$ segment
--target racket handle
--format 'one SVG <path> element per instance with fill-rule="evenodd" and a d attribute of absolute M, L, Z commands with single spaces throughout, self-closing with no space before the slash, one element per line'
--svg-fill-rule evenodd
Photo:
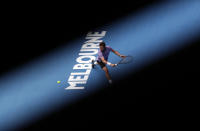
<path fill-rule="evenodd" d="M 118 64 L 115 64 L 116 67 Z"/>

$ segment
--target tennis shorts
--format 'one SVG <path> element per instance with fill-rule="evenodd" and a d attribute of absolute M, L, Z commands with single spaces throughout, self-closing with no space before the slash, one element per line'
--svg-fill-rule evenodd
<path fill-rule="evenodd" d="M 101 61 L 97 60 L 97 62 L 100 66 L 102 68 L 106 66 L 106 64 Z"/>

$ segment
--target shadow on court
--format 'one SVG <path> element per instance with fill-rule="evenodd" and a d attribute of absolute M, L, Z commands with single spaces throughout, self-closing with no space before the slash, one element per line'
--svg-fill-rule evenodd
<path fill-rule="evenodd" d="M 114 82 L 113 86 L 104 85 L 104 87 L 100 91 L 93 94 L 71 105 L 66 107 L 59 111 L 54 113 L 47 117 L 37 122 L 26 128 L 35 130 L 40 129 L 48 129 L 51 127 L 56 127 L 56 129 L 81 129 L 88 128 L 92 129 L 93 127 L 100 128 L 110 127 L 116 129 L 120 127 L 128 127 L 134 129 L 132 125 L 132 121 L 140 122 L 144 122 L 144 119 L 150 122 L 152 118 L 156 118 L 159 120 L 167 119 L 173 116 L 173 111 L 179 110 L 184 105 L 189 104 L 184 96 L 189 95 L 189 87 L 193 87 L 198 85 L 196 75 L 200 73 L 198 67 L 200 66 L 196 62 L 198 55 L 197 55 L 199 47 L 198 43 L 193 45 L 158 62 L 153 64 L 142 70 Z M 184 60 L 187 59 L 187 62 Z"/>

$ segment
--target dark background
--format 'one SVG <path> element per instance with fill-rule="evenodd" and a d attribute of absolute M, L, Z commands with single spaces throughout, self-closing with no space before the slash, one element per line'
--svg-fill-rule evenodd
<path fill-rule="evenodd" d="M 120 127 L 126 128 L 147 127 L 159 125 L 177 125 L 177 121 L 181 121 L 192 114 L 196 108 L 196 104 L 194 104 L 197 100 L 196 90 L 199 85 L 198 79 L 199 73 L 199 40 L 192 40 L 190 46 L 163 59 L 138 72 L 121 79 L 121 81 L 115 83 L 114 87 L 105 89 L 95 94 L 57 112 L 53 113 L 47 117 L 29 125 L 24 125 L 23 129 L 29 130 L 48 129 L 59 129 L 63 128 L 68 129 L 85 128 L 89 128 L 93 129 L 110 127 L 116 129 Z M 153 4 L 161 3 L 161 1 L 140 0 L 130 3 L 126 3 L 116 2 L 112 4 L 102 1 L 87 3 L 82 2 L 66 3 L 26 3 L 26 6 L 19 3 L 8 4 L 3 12 L 2 19 L 2 35 L 0 52 L 1 66 L 0 71 L 1 75 L 18 67 L 25 63 L 37 58 L 51 50 L 65 44 L 69 41 L 86 34 L 86 32 L 104 24 L 107 24 L 131 13 L 135 13 Z"/>

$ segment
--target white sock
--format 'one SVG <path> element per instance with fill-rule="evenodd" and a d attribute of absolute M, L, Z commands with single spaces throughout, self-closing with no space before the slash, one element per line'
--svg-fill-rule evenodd
<path fill-rule="evenodd" d="M 112 84 L 112 80 L 109 80 L 109 84 Z"/>

